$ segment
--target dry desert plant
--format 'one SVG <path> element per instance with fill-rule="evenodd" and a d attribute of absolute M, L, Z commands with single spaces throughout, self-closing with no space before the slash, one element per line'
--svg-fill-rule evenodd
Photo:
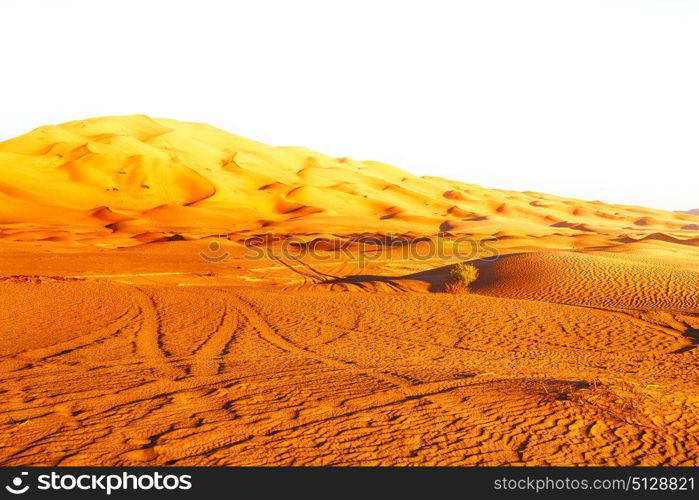
<path fill-rule="evenodd" d="M 476 281 L 479 275 L 478 269 L 474 265 L 461 262 L 452 268 L 449 273 L 450 280 L 446 285 L 446 291 L 450 293 L 461 293 L 468 292 L 472 283 Z"/>

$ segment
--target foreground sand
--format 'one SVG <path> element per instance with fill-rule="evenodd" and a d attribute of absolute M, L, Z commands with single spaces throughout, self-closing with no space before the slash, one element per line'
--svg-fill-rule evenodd
<path fill-rule="evenodd" d="M 383 164 L 332 158 L 300 148 L 273 148 L 206 126 L 138 116 L 94 119 L 41 128 L 0 145 L 0 465 L 544 465 L 699 465 L 699 216 L 689 214 L 490 189 L 432 177 L 417 177 Z M 467 259 L 481 272 L 468 294 L 444 294 L 452 264 Z M 274 254 L 251 252 L 262 246 Z"/>
<path fill-rule="evenodd" d="M 668 265 L 661 243 L 654 244 L 656 257 L 647 257 L 649 244 L 633 252 L 516 252 L 493 261 L 475 261 L 482 273 L 471 294 L 430 293 L 443 277 L 445 261 L 373 261 L 360 275 L 353 262 L 296 262 L 289 268 L 276 261 L 246 261 L 231 247 L 232 257 L 225 263 L 207 263 L 196 255 L 204 242 L 174 242 L 144 246 L 137 253 L 120 251 L 56 253 L 41 247 L 5 248 L 0 289 L 4 301 L 1 316 L 0 464 L 112 465 L 199 464 L 341 465 L 414 464 L 696 465 L 699 461 L 699 393 L 697 382 L 699 315 L 699 267 L 690 264 Z M 696 249 L 687 246 L 686 259 L 696 259 Z M 326 275 L 326 284 L 307 276 Z"/>

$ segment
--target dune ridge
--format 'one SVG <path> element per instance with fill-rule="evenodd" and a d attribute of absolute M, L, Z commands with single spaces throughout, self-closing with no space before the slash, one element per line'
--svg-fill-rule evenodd
<path fill-rule="evenodd" d="M 334 235 L 340 237 L 358 232 L 440 234 L 493 234 L 500 231 L 525 237 L 588 234 L 639 236 L 660 232 L 679 238 L 697 230 L 699 219 L 691 214 L 568 199 L 539 193 L 502 191 L 431 176 L 419 177 L 382 163 L 331 157 L 299 147 L 271 147 L 206 125 L 138 115 L 96 118 L 43 127 L 0 144 L 0 238 L 15 241 L 47 241 L 65 245 L 132 246 L 175 235 L 191 240 L 214 235 L 240 235 L 264 233 Z"/>

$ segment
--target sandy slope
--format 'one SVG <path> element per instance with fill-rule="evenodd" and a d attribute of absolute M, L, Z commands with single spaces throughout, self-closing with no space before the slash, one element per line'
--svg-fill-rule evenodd
<path fill-rule="evenodd" d="M 697 231 L 697 218 L 692 215 L 566 199 L 544 194 L 500 191 L 433 177 L 417 177 L 385 164 L 332 158 L 303 148 L 272 147 L 226 133 L 211 126 L 138 116 L 98 118 L 42 128 L 0 144 L 0 237 L 12 240 L 43 240 L 102 246 L 130 246 L 177 234 L 189 238 L 233 233 L 233 238 L 256 232 L 350 235 L 360 232 L 437 234 L 441 232 L 517 236 L 608 234 L 648 234 L 661 231 L 682 238 L 687 231 Z"/>
<path fill-rule="evenodd" d="M 301 283 L 296 272 L 265 261 L 266 266 L 239 270 L 242 275 L 256 275 L 255 287 L 226 274 L 243 261 L 224 264 L 220 276 L 174 267 L 189 254 L 185 250 L 169 263 L 158 260 L 158 252 L 131 255 L 135 269 L 150 265 L 150 272 L 124 273 L 119 257 L 84 258 L 82 278 L 5 278 L 0 284 L 5 302 L 3 321 L 0 458 L 4 464 L 296 464 L 697 464 L 699 399 L 696 350 L 699 313 L 695 306 L 677 309 L 603 307 L 585 304 L 588 292 L 578 286 L 525 299 L 497 297 L 494 283 L 479 293 L 460 295 L 404 291 L 329 292 L 328 285 Z M 17 258 L 4 275 L 32 269 L 32 262 Z M 316 263 L 314 268 L 332 273 L 350 263 Z M 380 262 L 372 269 L 385 275 L 394 262 Z"/>
<path fill-rule="evenodd" d="M 334 464 L 699 465 L 699 216 L 613 205 L 531 193 L 506 192 L 434 178 L 419 178 L 379 163 L 332 159 L 301 148 L 273 148 L 205 126 L 139 116 L 96 119 L 39 129 L 0 145 L 0 464 L 124 465 Z M 452 265 L 463 258 L 462 246 L 490 238 L 467 257 L 481 272 L 468 295 L 442 293 Z M 243 239 L 263 233 L 275 254 L 252 260 Z M 300 237 L 291 253 L 275 258 L 291 235 Z M 317 253 L 302 256 L 312 243 Z M 395 233 L 409 236 L 397 245 Z M 455 247 L 458 236 L 472 238 Z"/>

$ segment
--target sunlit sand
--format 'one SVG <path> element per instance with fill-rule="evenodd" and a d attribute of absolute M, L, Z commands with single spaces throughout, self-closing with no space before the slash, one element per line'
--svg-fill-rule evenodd
<path fill-rule="evenodd" d="M 201 124 L 133 116 L 91 119 L 41 128 L 0 144 L 0 434 L 0 465 L 699 465 L 699 215 L 493 189 L 440 178 L 419 177 L 379 162 L 338 159 L 298 147 L 271 147 Z M 446 293 L 452 266 L 467 259 L 479 272 L 464 293 Z"/>

